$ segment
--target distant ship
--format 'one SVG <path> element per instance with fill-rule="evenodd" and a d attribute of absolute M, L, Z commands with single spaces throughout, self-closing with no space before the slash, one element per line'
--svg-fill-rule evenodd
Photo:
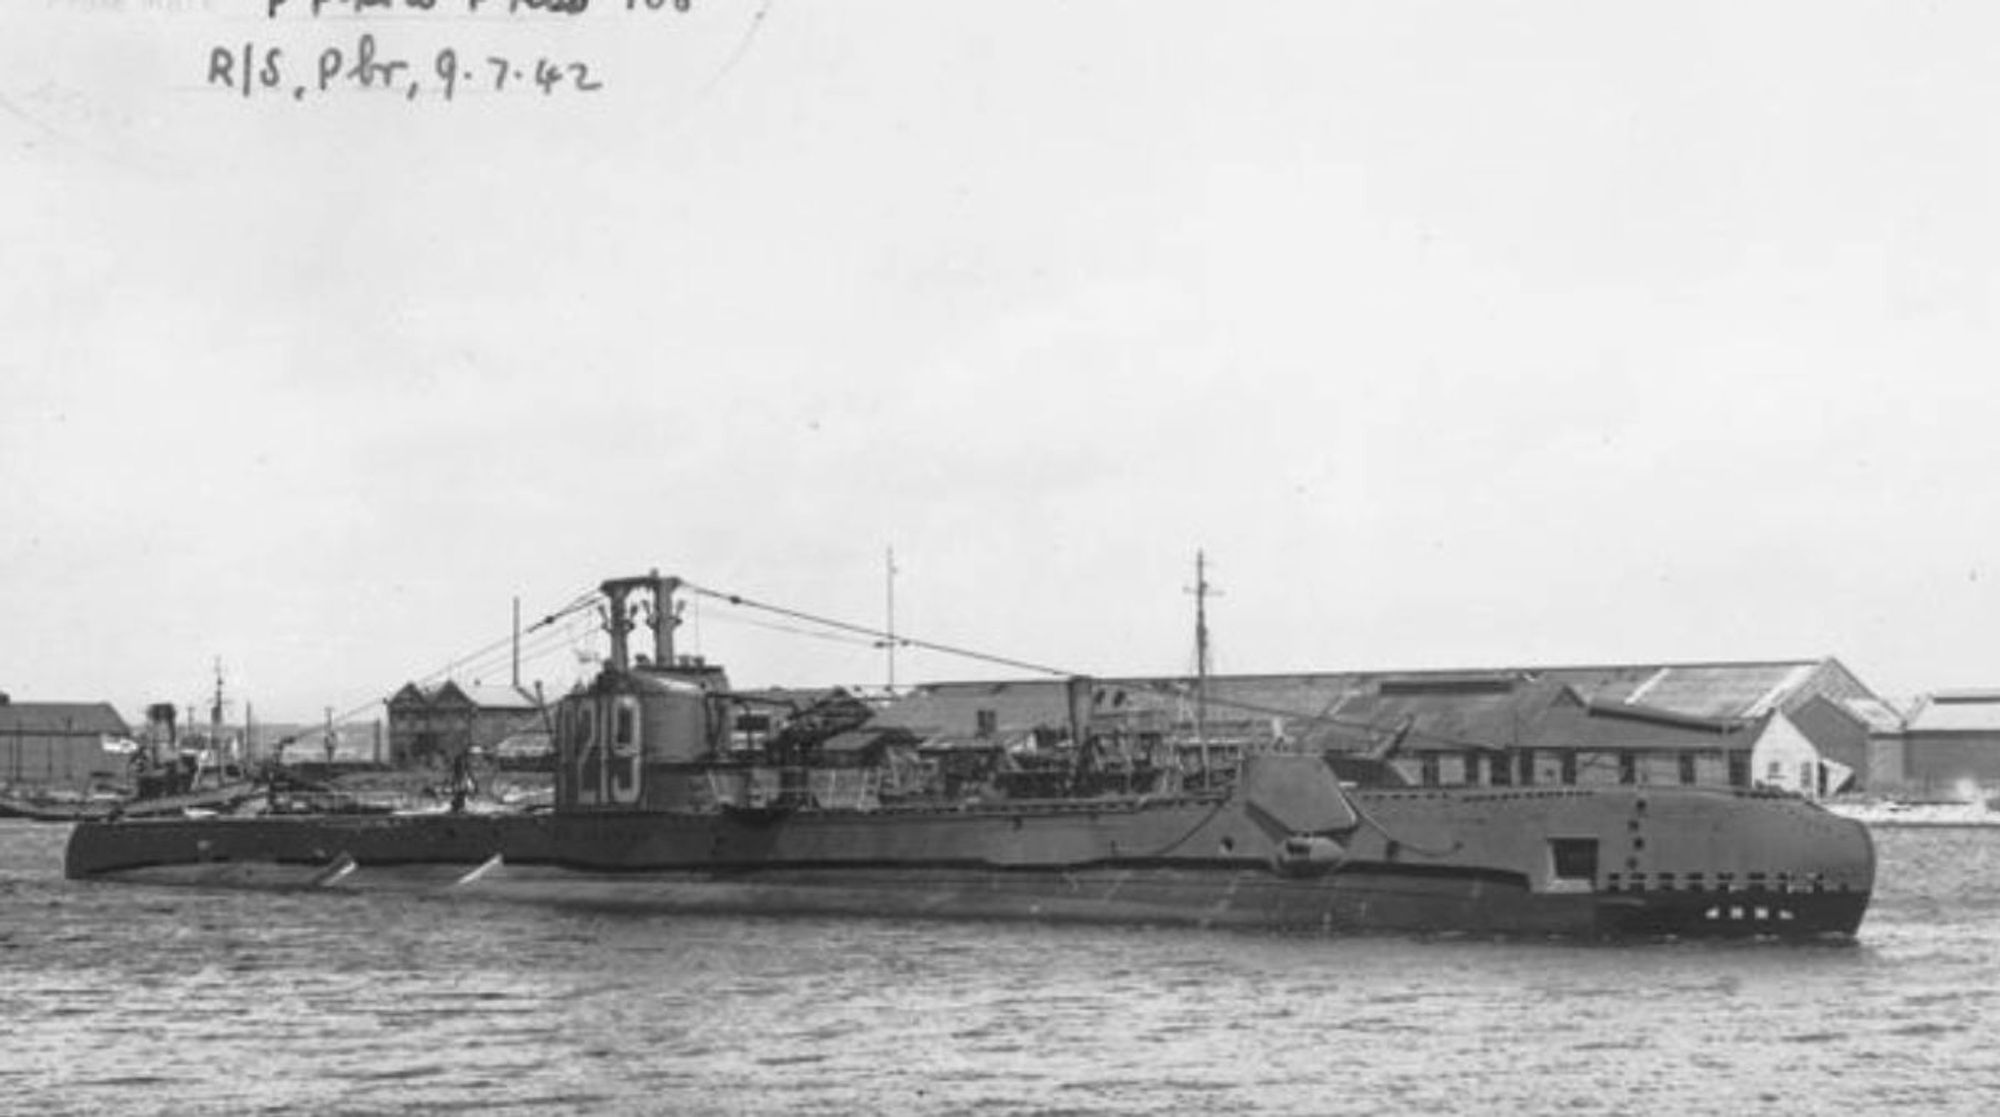
<path fill-rule="evenodd" d="M 1088 717 L 1088 680 L 1075 680 L 1067 760 L 1010 778 L 955 779 L 949 770 L 898 787 L 842 751 L 857 719 L 806 717 L 746 750 L 735 737 L 751 699 L 732 690 L 720 668 L 674 655 L 678 579 L 652 574 L 602 583 L 611 653 L 595 678 L 558 702 L 550 714 L 558 769 L 553 809 L 538 813 L 89 820 L 76 825 L 66 855 L 71 878 L 223 886 L 402 890 L 640 911 L 781 913 L 1197 925 L 1320 931 L 1631 937 L 1841 937 L 1855 934 L 1870 900 L 1876 860 L 1867 828 L 1788 794 L 1698 786 L 1410 786 L 1380 759 L 1354 754 L 1264 752 L 1233 757 L 1225 770 L 1176 771 L 1172 762 L 1105 765 L 1102 735 Z M 652 658 L 631 656 L 627 638 L 643 612 L 655 640 Z"/>
<path fill-rule="evenodd" d="M 131 782 L 127 790 L 84 795 L 14 795 L 0 792 L 0 817 L 55 823 L 122 817 L 183 815 L 190 811 L 211 812 L 233 809 L 259 792 L 254 782 L 231 757 L 238 745 L 223 732 L 223 695 L 221 669 L 218 660 L 211 728 L 205 735 L 192 728 L 184 735 L 178 731 L 175 705 L 159 702 L 148 708 L 148 724 L 144 742 L 123 738 L 105 740 L 104 751 L 126 756 Z"/>

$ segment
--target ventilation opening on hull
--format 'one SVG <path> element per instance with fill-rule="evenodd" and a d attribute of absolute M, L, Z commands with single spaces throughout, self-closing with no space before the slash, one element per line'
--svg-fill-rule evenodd
<path fill-rule="evenodd" d="M 1598 871 L 1598 841 L 1591 838 L 1553 838 L 1549 841 L 1552 859 L 1552 875 L 1555 880 L 1594 882 Z"/>

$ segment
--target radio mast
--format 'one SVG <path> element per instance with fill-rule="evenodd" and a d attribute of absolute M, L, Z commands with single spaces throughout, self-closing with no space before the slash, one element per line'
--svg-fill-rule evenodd
<path fill-rule="evenodd" d="M 1207 780 L 1210 760 L 1206 732 L 1206 689 L 1211 668 L 1209 635 L 1206 617 L 1206 600 L 1215 590 L 1206 579 L 1205 552 L 1198 548 L 1196 565 L 1197 579 L 1191 591 L 1196 600 L 1196 650 L 1195 729 L 1198 752 L 1204 784 Z"/>

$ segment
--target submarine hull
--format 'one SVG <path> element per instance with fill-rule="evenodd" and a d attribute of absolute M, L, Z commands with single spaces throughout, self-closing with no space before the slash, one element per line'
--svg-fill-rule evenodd
<path fill-rule="evenodd" d="M 1279 881 L 1256 871 L 1112 868 L 1081 872 L 971 870 L 870 872 L 862 870 L 607 873 L 550 866 L 460 863 L 367 865 L 212 862 L 116 870 L 98 879 L 138 884 L 347 892 L 421 893 L 443 899 L 550 904 L 578 910 L 654 914 L 751 914 L 1227 927 L 1336 933 L 1418 933 L 1640 940 L 1666 938 L 1844 938 L 1856 933 L 1869 899 L 1857 894 L 1802 896 L 1745 894 L 1725 903 L 1702 897 L 1653 896 L 1642 900 L 1537 895 L 1516 883 L 1352 873 L 1312 884 Z"/>
<path fill-rule="evenodd" d="M 1300 819 L 1297 804 L 1256 793 L 1268 778 L 1229 798 L 999 806 L 981 810 L 675 814 L 641 810 L 528 815 L 284 816 L 121 820 L 78 824 L 67 851 L 71 878 L 198 886 L 416 892 L 444 897 L 557 904 L 599 910 L 808 914 L 1247 927 L 1328 932 L 1411 932 L 1616 938 L 1683 937 L 1847 937 L 1859 928 L 1871 892 L 1875 857 L 1865 829 L 1801 801 L 1697 788 L 1513 791 L 1347 790 L 1339 818 Z"/>

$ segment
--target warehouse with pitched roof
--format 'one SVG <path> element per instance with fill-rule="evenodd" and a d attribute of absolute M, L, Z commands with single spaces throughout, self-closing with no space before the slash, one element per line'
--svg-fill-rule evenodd
<path fill-rule="evenodd" d="M 1470 671 L 1339 672 L 1212 676 L 1199 694 L 1189 678 L 1092 679 L 1088 711 L 1092 724 L 1126 724 L 1163 732 L 1192 730 L 1198 706 L 1205 736 L 1251 748 L 1281 746 L 1397 753 L 1396 766 L 1413 782 L 1670 782 L 1771 786 L 1817 796 L 1845 789 L 1867 772 L 1866 734 L 1815 716 L 1816 705 L 1880 700 L 1836 658 L 1796 660 L 1505 668 Z M 877 722 L 937 736 L 1004 738 L 1067 727 L 1072 717 L 1063 679 L 934 683 L 913 688 L 886 709 Z"/>
<path fill-rule="evenodd" d="M 1941 690 L 1918 697 L 1909 710 L 1890 761 L 1882 764 L 1882 788 L 1920 799 L 1979 799 L 2000 788 L 2000 689 Z"/>
<path fill-rule="evenodd" d="M 88 791 L 93 785 L 123 783 L 127 778 L 129 727 L 108 702 L 17 702 L 0 692 L 0 783 L 10 788 Z"/>

